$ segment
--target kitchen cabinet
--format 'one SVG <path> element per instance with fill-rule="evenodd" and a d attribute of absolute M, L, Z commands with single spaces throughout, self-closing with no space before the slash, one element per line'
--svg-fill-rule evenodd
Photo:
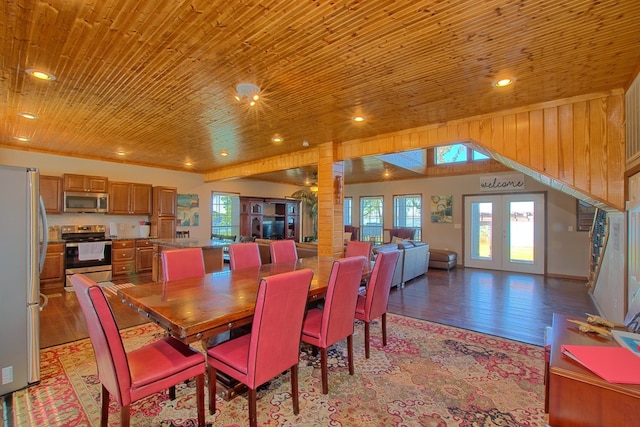
<path fill-rule="evenodd" d="M 136 255 L 135 246 L 135 240 L 114 240 L 112 243 L 112 275 L 114 276 L 131 274 L 135 273 L 135 253 Z"/>
<path fill-rule="evenodd" d="M 152 214 L 150 220 L 151 224 L 150 231 L 151 236 L 159 238 L 175 238 L 176 234 L 176 222 L 177 200 L 177 189 L 172 187 L 153 187 L 153 205 Z"/>
<path fill-rule="evenodd" d="M 152 208 L 152 186 L 149 184 L 144 184 L 124 182 L 115 182 L 111 181 L 108 183 L 109 203 L 109 214 L 132 215 L 150 215 Z"/>
<path fill-rule="evenodd" d="M 136 264 L 136 273 L 148 272 L 152 271 L 153 264 L 155 257 L 155 252 L 157 252 L 157 245 L 155 245 L 148 240 L 136 240 L 135 244 L 136 248 L 135 262 Z"/>
<path fill-rule="evenodd" d="M 64 174 L 64 191 L 87 192 L 106 193 L 108 190 L 108 177 L 72 174 Z"/>
<path fill-rule="evenodd" d="M 40 175 L 39 179 L 40 193 L 44 202 L 47 215 L 48 214 L 63 214 L 63 178 L 58 176 L 52 176 Z"/>
<path fill-rule="evenodd" d="M 62 243 L 54 243 L 48 245 L 42 272 L 40 274 L 40 287 L 42 292 L 46 293 L 53 290 L 57 291 L 62 290 L 64 286 L 65 276 L 64 256 L 65 252 L 65 245 Z"/>

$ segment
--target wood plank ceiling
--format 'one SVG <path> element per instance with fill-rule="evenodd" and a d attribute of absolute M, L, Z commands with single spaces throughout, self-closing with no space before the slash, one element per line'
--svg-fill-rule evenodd
<path fill-rule="evenodd" d="M 465 0 L 432 1 L 213 0 L 191 1 L 137 0 L 63 1 L 5 0 L 0 7 L 0 44 L 2 48 L 0 114 L 0 147 L 27 150 L 205 173 L 220 167 L 284 154 L 329 141 L 345 141 L 567 97 L 627 86 L 640 65 L 640 1 L 609 2 L 577 0 Z M 234 100 L 236 84 L 244 82 L 259 85 L 261 98 L 253 108 Z M 385 166 L 380 159 L 369 159 L 350 166 L 354 176 L 361 170 Z M 278 176 L 277 180 L 297 182 L 313 173 L 312 168 Z M 24 71 L 37 68 L 54 74 L 56 81 L 38 81 Z M 517 78 L 513 85 L 498 90 L 491 83 L 503 77 Z M 37 121 L 20 117 L 21 111 L 38 115 Z M 357 113 L 367 117 L 361 124 L 351 121 Z M 282 136 L 283 142 L 271 142 L 275 134 Z"/>

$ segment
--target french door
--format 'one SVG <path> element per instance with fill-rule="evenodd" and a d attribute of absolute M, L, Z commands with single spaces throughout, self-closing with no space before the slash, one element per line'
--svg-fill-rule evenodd
<path fill-rule="evenodd" d="M 529 193 L 525 194 L 465 196 L 465 250 L 464 265 L 470 267 L 538 274 L 544 274 L 545 240 L 545 198 L 543 193 Z"/>

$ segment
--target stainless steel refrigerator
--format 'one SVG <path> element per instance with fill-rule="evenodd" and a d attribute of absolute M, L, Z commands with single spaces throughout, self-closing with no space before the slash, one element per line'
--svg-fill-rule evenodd
<path fill-rule="evenodd" d="M 0 165 L 0 337 L 0 395 L 4 395 L 40 381 L 40 350 L 39 346 L 40 312 L 40 287 L 39 276 L 44 260 L 48 238 L 45 210 L 39 194 L 39 174 L 36 168 L 5 166 Z"/>

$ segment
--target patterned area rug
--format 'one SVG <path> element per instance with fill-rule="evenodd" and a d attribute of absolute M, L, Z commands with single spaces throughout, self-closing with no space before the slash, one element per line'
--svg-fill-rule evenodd
<path fill-rule="evenodd" d="M 388 345 L 382 348 L 379 324 L 372 325 L 372 347 L 370 360 L 364 358 L 363 324 L 356 324 L 354 340 L 355 360 L 355 376 L 348 376 L 345 342 L 329 350 L 329 395 L 321 394 L 320 364 L 309 348 L 303 347 L 299 364 L 300 414 L 295 417 L 291 406 L 289 372 L 258 389 L 258 425 L 265 426 L 524 426 L 530 427 L 545 426 L 547 419 L 543 409 L 544 395 L 543 376 L 543 348 L 451 327 L 394 315 L 388 315 Z M 40 426 L 99 425 L 100 387 L 90 340 L 86 339 L 42 350 L 42 379 L 39 385 L 14 393 L 12 406 L 15 426 Z M 131 408 L 132 426 L 192 426 L 196 423 L 194 384 L 178 385 L 176 401 L 169 401 L 167 391 L 136 402 Z M 243 426 L 248 424 L 247 398 L 242 396 L 227 402 L 218 398 L 216 414 L 207 416 L 208 426 Z M 162 331 L 152 323 L 121 331 L 125 345 L 129 350 L 162 336 Z M 112 400 L 109 426 L 119 425 L 119 406 Z"/>

